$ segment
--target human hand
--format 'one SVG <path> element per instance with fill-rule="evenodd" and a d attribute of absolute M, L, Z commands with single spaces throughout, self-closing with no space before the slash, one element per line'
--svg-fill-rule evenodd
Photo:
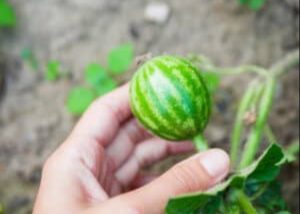
<path fill-rule="evenodd" d="M 209 150 L 193 156 L 176 165 L 159 177 L 141 177 L 140 172 L 141 168 L 154 163 L 170 155 L 192 151 L 193 147 L 191 142 L 171 143 L 152 136 L 137 124 L 136 120 L 132 118 L 129 103 L 128 84 L 94 102 L 83 116 L 67 139 L 48 159 L 44 165 L 41 182 L 34 209 L 34 214 L 58 214 L 62 213 L 73 214 L 80 213 L 92 214 L 96 213 L 107 214 L 159 214 L 164 212 L 164 208 L 169 198 L 184 193 L 206 190 L 221 181 L 227 174 L 229 170 L 229 159 L 226 153 L 218 149 Z"/>

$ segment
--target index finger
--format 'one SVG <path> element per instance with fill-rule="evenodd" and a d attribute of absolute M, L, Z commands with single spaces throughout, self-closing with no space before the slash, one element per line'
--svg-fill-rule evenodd
<path fill-rule="evenodd" d="M 88 109 L 84 114 L 74 129 L 71 135 L 73 137 L 78 137 L 82 140 L 94 140 L 101 144 L 105 146 L 112 141 L 117 132 L 120 127 L 120 125 L 130 118 L 132 114 L 131 113 L 129 101 L 129 84 L 125 84 L 125 85 L 106 95 L 96 100 Z"/>

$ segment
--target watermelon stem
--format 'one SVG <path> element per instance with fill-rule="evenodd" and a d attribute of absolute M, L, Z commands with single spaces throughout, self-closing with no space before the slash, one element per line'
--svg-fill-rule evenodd
<path fill-rule="evenodd" d="M 201 134 L 197 135 L 195 138 L 194 136 L 193 142 L 195 146 L 197 151 L 205 151 L 209 149 L 209 148 L 208 144 L 204 136 L 202 135 L 204 134 Z"/>

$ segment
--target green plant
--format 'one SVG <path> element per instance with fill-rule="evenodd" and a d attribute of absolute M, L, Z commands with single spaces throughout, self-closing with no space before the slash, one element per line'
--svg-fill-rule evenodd
<path fill-rule="evenodd" d="M 95 63 L 90 63 L 92 64 L 89 64 L 85 71 L 85 81 L 90 85 L 88 86 L 93 87 L 96 92 L 97 96 L 101 96 L 107 93 L 116 88 L 117 86 L 116 82 L 110 77 L 104 68 L 100 65 Z"/>
<path fill-rule="evenodd" d="M 49 60 L 45 66 L 45 69 L 44 78 L 49 81 L 55 81 L 59 79 L 62 75 L 61 64 L 58 60 Z M 20 56 L 24 63 L 24 64 L 28 66 L 31 71 L 37 72 L 39 69 L 40 68 L 39 63 L 35 54 L 32 49 L 27 47 L 27 48 L 22 49 Z"/>
<path fill-rule="evenodd" d="M 20 54 L 22 59 L 25 63 L 29 65 L 30 69 L 33 71 L 37 71 L 39 69 L 39 65 L 36 57 L 32 50 L 33 49 L 28 48 L 24 48 L 21 52 L 21 54 Z"/>
<path fill-rule="evenodd" d="M 97 63 L 89 63 L 85 69 L 84 74 L 84 82 L 83 86 L 76 86 L 70 90 L 66 102 L 66 107 L 69 112 L 75 116 L 80 116 L 97 97 L 104 95 L 109 92 L 116 88 L 118 85 L 115 78 L 130 69 L 131 64 L 132 65 L 134 54 L 134 48 L 132 44 L 123 44 L 111 50 L 109 54 L 107 59 L 108 63 L 107 68 Z M 55 81 L 62 77 L 66 77 L 66 73 L 62 71 L 61 63 L 57 60 L 49 60 L 45 66 L 45 71 L 44 76 L 46 80 L 51 81 Z M 21 52 L 21 57 L 25 64 L 27 64 L 32 71 L 38 71 L 40 67 L 37 59 L 34 53 L 31 48 L 24 48 Z"/>
<path fill-rule="evenodd" d="M 128 70 L 131 64 L 132 64 L 133 56 L 133 48 L 132 44 L 125 44 L 113 49 L 112 49 L 108 56 L 108 69 L 113 72 L 117 74 L 122 73 L 127 70 Z"/>
<path fill-rule="evenodd" d="M 295 159 L 295 154 L 299 152 L 299 142 L 294 143 L 286 150 L 279 146 L 275 137 L 267 122 L 274 100 L 275 89 L 279 78 L 293 67 L 299 64 L 299 49 L 283 59 L 268 70 L 255 66 L 242 66 L 235 68 L 218 68 L 209 60 L 202 56 L 189 56 L 190 62 L 199 67 L 210 92 L 215 92 L 220 78 L 224 75 L 234 75 L 249 72 L 257 73 L 258 77 L 251 81 L 240 103 L 232 132 L 231 145 L 231 158 L 233 173 L 225 182 L 208 191 L 190 194 L 170 199 L 166 209 L 166 214 L 196 214 L 203 213 L 207 214 L 222 213 L 230 214 L 239 213 L 251 214 L 278 213 L 289 213 L 281 194 L 280 184 L 276 180 L 282 164 Z M 185 79 L 189 79 L 189 72 L 193 72 L 193 67 L 186 66 L 180 66 L 181 61 L 173 62 L 163 56 L 161 61 L 156 62 L 157 58 L 142 66 L 132 81 L 131 90 L 131 103 L 133 111 L 145 126 L 160 136 L 169 139 L 169 136 L 162 135 L 160 129 L 155 130 L 149 122 L 148 107 L 151 103 L 151 110 L 155 112 L 155 117 L 150 114 L 150 120 L 155 119 L 155 124 L 161 124 L 161 120 L 167 120 L 165 129 L 172 125 L 172 130 L 180 130 L 182 124 L 175 124 L 176 119 L 184 120 L 179 114 L 171 119 L 169 115 L 173 110 L 175 103 L 167 103 L 178 95 L 186 98 L 178 103 L 185 106 L 188 102 L 201 102 L 207 100 L 206 91 L 206 87 L 198 87 L 199 98 L 194 94 L 180 94 L 187 89 L 199 84 L 196 80 L 186 84 Z M 208 149 L 204 138 L 201 134 L 202 129 L 196 139 L 193 132 L 190 133 L 198 150 Z M 267 150 L 256 161 L 255 159 L 259 151 L 263 136 L 271 143 Z M 196 115 L 194 119 L 206 123 L 206 114 L 195 111 Z M 254 115 L 254 119 L 245 122 L 245 116 L 250 112 Z M 247 140 L 242 150 L 242 139 L 246 137 Z M 177 71 L 176 77 L 169 78 L 176 69 Z M 250 125 L 250 132 L 245 132 L 245 127 Z M 173 86 L 181 90 L 170 90 Z M 168 78 L 160 74 L 161 70 Z M 151 74 L 151 69 L 157 71 Z M 143 100 L 147 97 L 147 102 Z M 178 79 L 185 80 L 180 82 Z M 189 103 L 188 107 L 193 106 Z M 148 69 L 148 72 L 142 71 Z"/>
<path fill-rule="evenodd" d="M 68 99 L 66 104 L 69 111 L 71 113 L 74 115 L 81 115 L 87 108 L 90 104 L 95 98 L 96 96 L 94 92 L 89 89 L 84 87 L 74 87 L 69 93 Z"/>
<path fill-rule="evenodd" d="M 46 68 L 45 79 L 49 81 L 54 81 L 58 79 L 60 77 L 61 73 L 61 66 L 59 61 L 55 60 L 52 60 L 48 62 Z"/>
<path fill-rule="evenodd" d="M 0 0 L 0 27 L 11 27 L 15 26 L 16 22 L 16 18 L 15 13 L 12 6 L 5 0 Z"/>
<path fill-rule="evenodd" d="M 125 44 L 117 47 L 111 50 L 108 56 L 108 63 L 107 68 L 97 63 L 92 63 L 88 64 L 85 70 L 84 77 L 84 81 L 87 86 L 83 87 L 82 86 L 73 88 L 69 93 L 66 105 L 67 108 L 70 113 L 76 116 L 80 116 L 94 100 L 99 96 L 101 96 L 111 91 L 117 87 L 117 83 L 113 77 L 120 75 L 129 69 L 133 61 L 133 44 Z"/>
<path fill-rule="evenodd" d="M 266 1 L 267 0 L 239 0 L 239 1 L 241 4 L 246 6 L 253 10 L 258 10 L 260 9 L 265 5 Z"/>

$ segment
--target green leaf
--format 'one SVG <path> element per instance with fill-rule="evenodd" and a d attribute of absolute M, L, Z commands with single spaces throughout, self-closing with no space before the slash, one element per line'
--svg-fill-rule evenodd
<path fill-rule="evenodd" d="M 216 92 L 219 86 L 221 80 L 220 76 L 216 73 L 205 71 L 207 72 L 202 72 L 201 74 L 204 79 L 205 82 L 210 93 L 213 94 Z"/>
<path fill-rule="evenodd" d="M 248 179 L 252 180 L 256 180 L 258 182 L 263 182 L 273 180 L 277 176 L 280 166 L 285 160 L 284 154 L 281 148 L 278 145 L 272 144 L 260 158 L 247 168 L 243 170 L 232 175 L 228 180 L 221 184 L 220 184 L 206 192 L 204 192 L 189 194 L 170 199 L 167 205 L 166 210 L 166 214 L 192 214 L 205 213 L 206 206 L 212 203 L 217 206 L 216 200 L 231 188 L 236 189 L 234 188 L 242 189 Z M 264 169 L 267 175 L 263 175 L 263 171 Z"/>
<path fill-rule="evenodd" d="M 10 4 L 3 0 L 1 0 L 0 3 L 0 27 L 11 27 L 15 26 L 16 22 L 16 18 L 15 13 L 12 6 Z"/>
<path fill-rule="evenodd" d="M 97 87 L 102 81 L 107 79 L 110 78 L 107 74 L 105 69 L 99 64 L 95 63 L 90 63 L 85 70 L 85 80 L 89 85 L 93 87 Z"/>
<path fill-rule="evenodd" d="M 202 210 L 202 213 L 209 214 L 213 214 L 217 213 L 218 210 L 222 203 L 222 197 L 218 196 L 213 198 L 212 197 L 212 201 L 211 199 Z"/>
<path fill-rule="evenodd" d="M 282 148 L 275 144 L 273 144 L 273 145 L 268 151 L 265 158 L 260 159 L 256 166 L 254 165 L 251 166 L 256 168 L 255 169 L 248 177 L 249 180 L 253 179 L 259 182 L 269 182 L 274 180 L 278 175 L 280 171 L 280 167 L 278 166 L 282 165 L 285 160 L 285 156 L 283 152 Z"/>
<path fill-rule="evenodd" d="M 254 199 L 253 202 L 256 206 L 260 207 L 267 213 L 274 213 L 278 211 L 286 210 L 286 204 L 282 196 L 281 185 L 277 180 L 275 180 L 267 184 L 267 187 L 263 192 Z M 261 182 L 255 183 L 251 182 L 246 185 L 246 192 L 249 194 L 253 194 L 250 192 L 259 192 L 260 187 L 265 185 L 265 183 L 259 183 Z"/>
<path fill-rule="evenodd" d="M 96 92 L 98 96 L 101 96 L 113 90 L 117 87 L 117 83 L 112 79 L 109 78 L 105 80 L 100 83 L 99 84 L 99 85 L 95 87 Z"/>
<path fill-rule="evenodd" d="M 267 0 L 239 0 L 240 3 L 247 6 L 251 9 L 254 10 L 258 10 L 260 9 L 265 5 L 266 1 Z"/>
<path fill-rule="evenodd" d="M 29 64 L 29 65 L 33 71 L 37 71 L 39 66 L 38 67 L 38 63 L 36 57 L 33 52 L 32 49 L 28 48 L 24 48 L 21 52 L 21 57 L 25 62 Z"/>
<path fill-rule="evenodd" d="M 236 204 L 230 204 L 228 205 L 227 205 L 226 209 L 226 213 L 229 214 L 240 214 L 241 212 L 240 207 Z"/>
<path fill-rule="evenodd" d="M 261 9 L 264 5 L 266 1 L 267 0 L 251 0 L 248 5 L 251 9 L 256 10 Z"/>
<path fill-rule="evenodd" d="M 47 67 L 45 76 L 46 80 L 50 81 L 54 81 L 58 79 L 60 75 L 61 71 L 60 73 L 60 65 L 59 61 L 53 60 L 54 61 L 50 61 L 47 63 Z"/>
<path fill-rule="evenodd" d="M 133 61 L 134 53 L 134 49 L 132 44 L 124 44 L 112 50 L 111 51 L 108 56 L 108 69 L 117 74 L 118 74 L 122 73 L 128 70 Z"/>
<path fill-rule="evenodd" d="M 91 63 L 86 69 L 85 74 L 85 79 L 88 84 L 93 87 L 93 88 L 96 92 L 97 96 L 101 96 L 111 91 L 117 87 L 117 83 L 110 77 L 109 77 L 104 68 L 100 65 L 95 63 Z"/>
<path fill-rule="evenodd" d="M 285 149 L 285 153 L 287 161 L 290 163 L 291 163 L 298 160 L 299 158 L 299 153 L 300 147 L 299 140 L 295 141 L 297 142 L 293 142 L 289 147 Z"/>
<path fill-rule="evenodd" d="M 78 116 L 82 115 L 89 106 L 92 103 L 96 96 L 95 95 L 92 90 L 82 87 L 75 87 L 69 93 L 66 105 L 67 108 L 70 113 L 76 116 Z"/>

